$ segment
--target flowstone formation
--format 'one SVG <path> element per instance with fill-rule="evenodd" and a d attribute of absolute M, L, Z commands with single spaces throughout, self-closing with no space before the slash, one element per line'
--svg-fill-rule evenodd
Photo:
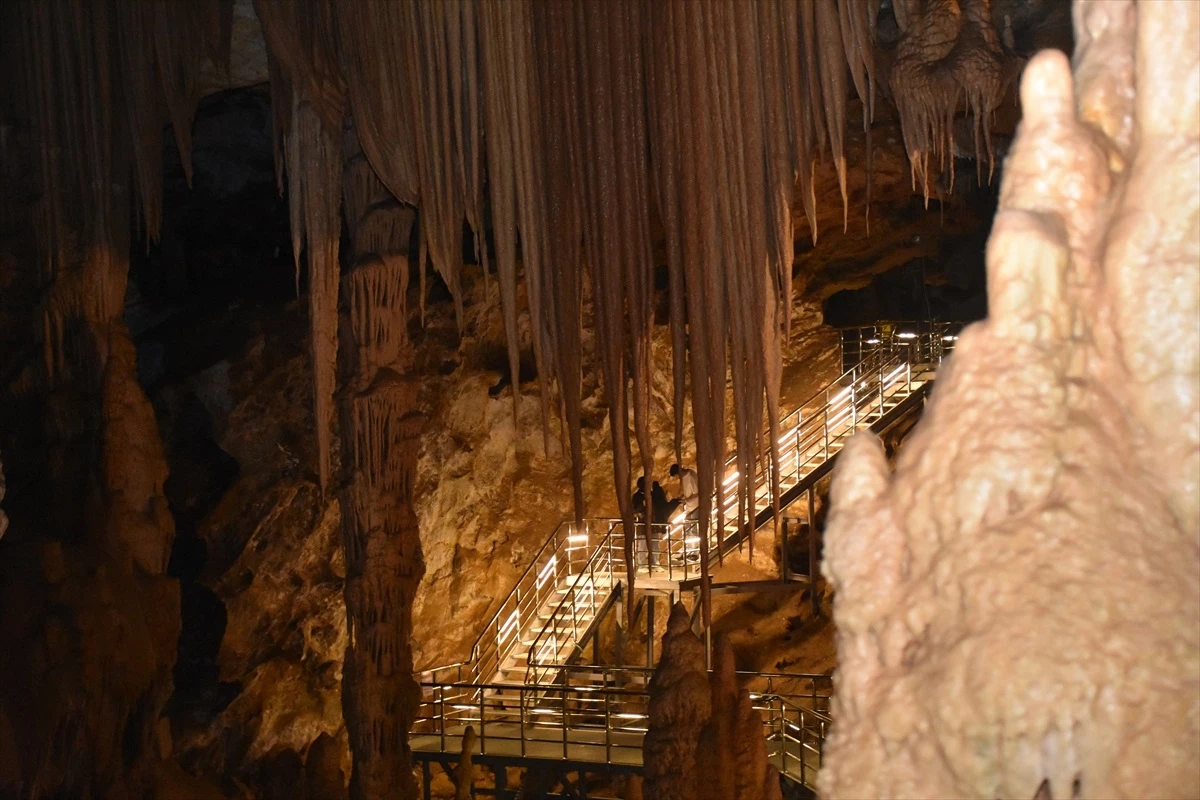
<path fill-rule="evenodd" d="M 914 190 L 919 182 L 927 200 L 930 195 L 930 179 L 942 171 L 950 171 L 949 186 L 953 190 L 955 146 L 955 118 L 964 99 L 970 122 L 977 170 L 981 174 L 986 160 L 989 182 L 995 165 L 991 132 L 992 118 L 1017 70 L 1017 62 L 1006 55 L 992 21 L 991 0 L 895 0 L 893 7 L 901 33 L 889 81 L 910 160 Z"/>
<path fill-rule="evenodd" d="M 833 713 L 836 722 L 819 779 L 826 797 L 1035 796 L 1064 797 L 1195 797 L 1200 791 L 1200 540 L 1200 51 L 1200 7 L 1190 1 L 1076 3 L 1078 42 L 1073 71 L 1059 52 L 1043 52 L 1028 65 L 1021 88 L 1024 119 L 1008 163 L 987 256 L 989 319 L 964 332 L 921 423 L 891 475 L 876 442 L 859 436 L 848 445 L 836 475 L 824 568 L 836 588 L 839 664 Z"/>
<path fill-rule="evenodd" d="M 643 746 L 645 772 L 644 795 L 659 800 L 773 800 L 782 796 L 778 771 L 768 763 L 761 716 L 752 708 L 747 691 L 738 687 L 732 647 L 723 635 L 716 638 L 712 674 L 706 671 L 704 646 L 691 630 L 688 611 L 680 602 L 673 607 L 664 636 L 662 655 L 650 684 L 649 723 Z"/>

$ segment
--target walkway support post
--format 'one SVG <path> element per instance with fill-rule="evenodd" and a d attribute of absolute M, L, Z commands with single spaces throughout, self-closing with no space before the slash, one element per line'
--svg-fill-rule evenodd
<path fill-rule="evenodd" d="M 655 608 L 655 598 L 652 594 L 647 596 L 647 632 L 646 655 L 646 668 L 653 668 L 654 664 Z"/>
<path fill-rule="evenodd" d="M 815 487 L 808 489 L 808 542 L 810 597 L 812 611 L 814 618 L 818 615 L 820 606 L 817 591 L 818 568 L 817 561 L 815 506 Z"/>

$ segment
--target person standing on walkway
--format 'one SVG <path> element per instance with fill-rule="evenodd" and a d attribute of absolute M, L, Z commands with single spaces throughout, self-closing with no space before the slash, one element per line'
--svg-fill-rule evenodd
<path fill-rule="evenodd" d="M 699 506 L 699 499 L 698 478 L 696 472 L 689 468 L 685 468 L 676 462 L 670 469 L 670 476 L 679 478 L 681 491 L 680 498 L 683 512 L 689 519 Z"/>

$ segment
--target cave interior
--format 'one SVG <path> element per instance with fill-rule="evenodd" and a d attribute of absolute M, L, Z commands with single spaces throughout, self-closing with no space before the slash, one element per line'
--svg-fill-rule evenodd
<path fill-rule="evenodd" d="M 1197 198 L 1197 12 L 1187 0 L 405 0 L 10 0 L 0 21 L 0 325 L 0 800 L 565 797 L 754 800 L 780 797 L 935 796 L 1196 796 L 1200 753 L 1200 454 Z M 1179 704 L 1145 745 L 1111 746 L 1110 726 L 1139 724 L 1104 693 L 1137 686 L 1118 579 L 1101 581 L 1054 535 L 986 539 L 972 524 L 1031 528 L 1077 499 L 1127 538 L 1099 539 L 1090 558 L 1159 582 L 1129 607 L 1162 619 L 1160 684 Z M 1066 636 L 1061 654 L 994 656 L 998 614 L 1042 619 L 1080 610 L 1117 642 L 1092 652 Z M 1151 460 L 1101 504 L 1104 483 L 1037 472 L 1038 421 L 1058 432 L 1082 409 L 1102 422 L 1075 437 L 1054 433 L 1055 466 L 1094 476 L 1135 450 Z M 1122 251 L 1119 206 L 1137 192 L 1174 192 L 1149 230 Z M 1091 406 L 1048 388 L 1114 379 L 1105 363 L 1157 377 Z M 1156 69 L 1174 74 L 1178 111 L 1131 105 Z M 1071 313 L 1082 356 L 1031 367 Z M 995 564 L 1080 587 L 1061 607 Z M 1166 265 L 1143 306 L 1121 302 L 1151 282 L 1120 270 L 1150 260 Z M 1079 109 L 1061 110 L 1050 88 L 1073 67 Z M 1026 710 L 1041 694 L 1077 703 L 1058 717 Z M 1015 650 L 1040 647 L 1037 620 L 1009 635 Z M 1170 359 L 1128 332 L 1135 325 L 1170 343 Z M 1155 134 L 1177 161 L 1147 167 Z M 996 400 L 1026 386 L 1027 414 Z M 1057 269 L 1036 247 L 1063 240 Z M 1013 234 L 1017 212 L 1044 215 Z"/>

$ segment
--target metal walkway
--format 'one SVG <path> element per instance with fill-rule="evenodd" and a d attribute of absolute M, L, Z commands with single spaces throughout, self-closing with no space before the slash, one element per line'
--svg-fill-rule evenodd
<path fill-rule="evenodd" d="M 590 518 L 580 525 L 564 521 L 546 541 L 478 637 L 467 661 L 434 669 L 422 674 L 423 699 L 410 738 L 414 760 L 424 765 L 426 793 L 431 761 L 447 766 L 458 760 L 464 731 L 470 725 L 479 736 L 477 762 L 495 767 L 539 764 L 560 774 L 613 773 L 642 771 L 641 740 L 647 729 L 650 669 L 580 664 L 589 642 L 597 643 L 600 621 L 622 596 L 628 569 L 622 521 Z M 870 429 L 881 433 L 919 409 L 936 375 L 936 366 L 957 338 L 944 327 L 911 334 L 891 327 L 889 339 L 869 338 L 861 342 L 863 358 L 780 422 L 780 509 L 807 495 L 811 500 L 816 483 L 830 472 L 837 455 L 853 432 Z M 818 770 L 829 719 L 830 680 L 827 676 L 745 674 L 753 705 L 762 715 L 769 756 L 786 780 L 811 788 Z M 693 520 L 652 526 L 648 553 L 642 525 L 635 546 L 635 589 L 677 595 L 699 584 L 702 570 L 699 525 Z M 710 568 L 752 531 L 773 521 L 768 463 L 760 465 L 754 479 L 752 524 L 739 529 L 737 497 L 726 499 L 724 513 L 714 507 L 709 532 Z M 726 467 L 725 486 L 737 482 L 735 458 Z"/>

